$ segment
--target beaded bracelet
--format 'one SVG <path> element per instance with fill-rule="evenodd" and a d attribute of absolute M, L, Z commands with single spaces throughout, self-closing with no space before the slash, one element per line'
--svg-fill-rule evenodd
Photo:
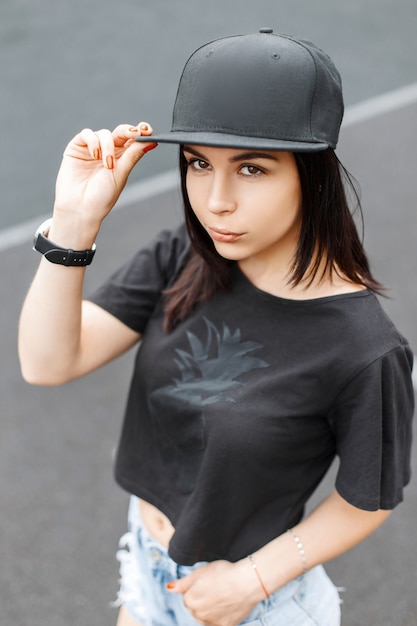
<path fill-rule="evenodd" d="M 300 553 L 302 561 L 303 567 L 303 573 L 304 575 L 307 571 L 307 562 L 306 555 L 303 544 L 302 543 L 299 537 L 295 533 L 292 529 L 288 529 L 287 532 L 291 535 L 295 542 Z"/>
<path fill-rule="evenodd" d="M 259 582 L 265 594 L 266 598 L 267 598 L 271 597 L 259 573 L 256 563 L 255 563 L 253 555 L 252 554 L 248 556 L 248 557 L 255 572 L 257 576 Z"/>

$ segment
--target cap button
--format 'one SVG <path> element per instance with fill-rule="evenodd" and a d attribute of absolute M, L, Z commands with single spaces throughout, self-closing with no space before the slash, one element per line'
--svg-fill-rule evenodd
<path fill-rule="evenodd" d="M 268 27 L 264 27 L 259 30 L 259 33 L 270 34 L 274 33 L 273 32 L 273 29 Z"/>

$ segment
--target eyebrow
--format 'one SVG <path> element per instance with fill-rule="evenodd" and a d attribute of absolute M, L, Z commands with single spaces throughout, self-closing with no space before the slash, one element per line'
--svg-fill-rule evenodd
<path fill-rule="evenodd" d="M 249 151 L 240 153 L 230 158 L 229 161 L 233 163 L 241 161 L 257 159 L 267 159 L 275 161 L 279 161 L 278 157 L 270 152 Z M 201 153 L 190 146 L 184 144 L 183 151 L 188 152 L 201 159 L 206 161 L 206 157 Z"/>

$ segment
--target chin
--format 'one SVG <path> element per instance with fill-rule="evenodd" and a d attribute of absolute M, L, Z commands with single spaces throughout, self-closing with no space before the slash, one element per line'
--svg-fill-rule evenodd
<path fill-rule="evenodd" d="M 230 249 L 226 246 L 219 246 L 215 245 L 216 252 L 223 258 L 230 261 L 240 261 L 246 258 L 248 256 L 236 250 Z"/>

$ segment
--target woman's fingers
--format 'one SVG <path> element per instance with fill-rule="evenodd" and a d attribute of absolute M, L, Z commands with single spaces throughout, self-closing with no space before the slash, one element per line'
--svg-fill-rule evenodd
<path fill-rule="evenodd" d="M 94 131 L 88 128 L 84 129 L 73 138 L 65 150 L 64 156 L 87 162 L 100 162 L 108 170 L 114 170 L 117 165 L 121 175 L 126 177 L 133 167 L 142 157 L 148 151 L 156 147 L 156 143 L 151 141 L 152 128 L 147 122 L 141 122 L 136 126 L 125 124 L 118 125 L 113 131 L 106 129 Z M 135 138 L 140 135 L 149 136 L 150 140 L 149 144 L 135 142 Z"/>
<path fill-rule="evenodd" d="M 116 150 L 116 159 L 120 156 L 121 160 L 127 154 L 126 159 L 136 163 L 146 152 L 156 147 L 156 143 L 152 141 L 152 136 L 153 130 L 149 123 L 144 122 L 140 122 L 137 126 L 133 126 L 125 124 L 120 125 L 115 128 L 112 133 Z M 134 141 L 137 136 L 149 136 L 150 141 L 149 144 L 145 143 L 139 143 Z"/>
<path fill-rule="evenodd" d="M 85 128 L 81 131 L 70 141 L 65 150 L 64 155 L 76 158 L 88 159 L 88 156 L 95 160 L 99 160 L 103 158 L 104 165 L 107 166 L 107 156 L 115 156 L 115 152 L 114 148 L 121 148 L 130 146 L 137 136 L 151 136 L 153 131 L 152 127 L 147 122 L 141 122 L 136 126 L 125 124 L 120 124 L 112 131 L 105 129 L 94 131 L 89 128 Z"/>
<path fill-rule="evenodd" d="M 138 136 L 143 135 L 143 136 L 152 135 L 153 129 L 148 123 L 144 122 L 140 122 L 137 126 L 133 126 L 128 124 L 123 124 L 119 125 L 113 130 L 112 134 L 115 146 L 120 147 L 124 146 L 128 142 L 134 139 Z"/>
<path fill-rule="evenodd" d="M 105 167 L 110 170 L 113 170 L 115 166 L 115 145 L 112 133 L 109 129 L 102 129 L 94 132 L 98 139 L 101 152 L 100 157 L 104 166 Z"/>
<path fill-rule="evenodd" d="M 125 124 L 117 126 L 112 133 L 116 149 L 117 160 L 119 169 L 127 177 L 132 169 L 143 156 L 147 152 L 157 147 L 156 143 L 152 141 L 152 134 L 153 130 L 149 123 L 141 122 L 136 126 L 130 126 Z M 136 136 L 149 136 L 149 143 L 140 143 L 135 141 Z"/>
<path fill-rule="evenodd" d="M 85 128 L 76 135 L 68 144 L 64 152 L 64 156 L 68 156 L 84 160 L 92 159 L 97 160 L 101 159 L 100 146 L 100 142 L 98 137 L 92 129 Z"/>

